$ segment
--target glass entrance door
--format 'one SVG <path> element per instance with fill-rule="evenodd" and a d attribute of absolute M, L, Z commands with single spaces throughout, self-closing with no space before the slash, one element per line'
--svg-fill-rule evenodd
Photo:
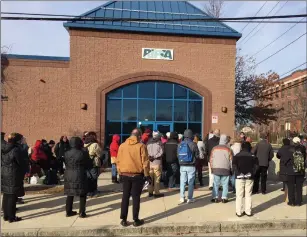
<path fill-rule="evenodd" d="M 174 131 L 173 130 L 173 123 L 155 123 L 155 130 L 158 130 L 160 133 L 165 134 L 168 132 Z"/>
<path fill-rule="evenodd" d="M 154 123 L 146 122 L 141 122 L 143 123 L 139 124 L 139 128 L 143 131 L 141 132 L 144 133 L 146 129 L 150 129 L 152 132 L 155 128 Z"/>

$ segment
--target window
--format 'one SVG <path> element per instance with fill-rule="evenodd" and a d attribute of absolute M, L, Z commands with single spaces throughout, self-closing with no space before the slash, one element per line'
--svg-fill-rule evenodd
<path fill-rule="evenodd" d="M 186 121 L 187 119 L 187 101 L 175 101 L 174 104 L 174 121 Z"/>
<path fill-rule="evenodd" d="M 139 98 L 155 98 L 155 83 L 153 82 L 143 82 L 145 83 L 140 83 L 139 86 Z"/>
<path fill-rule="evenodd" d="M 117 100 L 109 99 L 107 103 L 107 120 L 121 120 L 121 100 Z"/>
<path fill-rule="evenodd" d="M 192 99 L 201 100 L 201 97 L 196 93 L 190 90 L 189 93 L 189 99 Z"/>
<path fill-rule="evenodd" d="M 297 85 L 296 84 L 300 82 L 297 80 L 294 82 L 295 86 L 294 87 L 294 93 L 297 95 L 299 92 L 299 86 Z"/>
<path fill-rule="evenodd" d="M 187 128 L 187 123 L 174 123 L 174 131 L 178 133 L 179 134 L 183 134 L 184 132 Z"/>
<path fill-rule="evenodd" d="M 137 123 L 135 122 L 123 122 L 123 129 L 122 127 L 123 134 L 130 134 L 134 128 L 135 129 L 137 127 Z"/>
<path fill-rule="evenodd" d="M 293 107 L 294 113 L 297 113 L 298 111 L 298 99 L 294 101 L 294 106 Z"/>
<path fill-rule="evenodd" d="M 307 93 L 307 78 L 304 78 L 303 80 L 304 82 L 303 87 L 303 91 Z"/>
<path fill-rule="evenodd" d="M 138 102 L 138 112 L 139 110 L 138 116 L 138 120 L 141 121 L 154 121 L 155 119 L 155 101 L 153 100 L 146 100 L 140 99 Z"/>
<path fill-rule="evenodd" d="M 169 83 L 161 82 L 159 83 L 157 83 L 157 99 L 172 99 L 173 97 L 173 84 Z"/>
<path fill-rule="evenodd" d="M 285 85 L 282 85 L 281 88 L 281 98 L 284 98 L 285 94 Z"/>
<path fill-rule="evenodd" d="M 291 113 L 292 111 L 291 105 L 291 101 L 288 101 L 288 112 Z"/>
<path fill-rule="evenodd" d="M 189 117 L 188 120 L 190 121 L 197 122 L 201 122 L 201 116 L 202 110 L 201 105 L 202 107 L 202 102 L 200 101 L 190 101 L 189 104 L 189 114 L 188 112 Z"/>
<path fill-rule="evenodd" d="M 130 85 L 129 85 L 123 88 L 123 97 L 126 98 L 136 98 L 137 96 L 137 86 L 136 84 L 132 84 Z"/>
<path fill-rule="evenodd" d="M 107 127 L 108 133 L 113 135 L 114 134 L 120 134 L 121 132 L 121 122 L 107 122 Z"/>
<path fill-rule="evenodd" d="M 189 123 L 188 125 L 189 129 L 191 129 L 195 135 L 195 133 L 201 134 L 202 133 L 201 128 L 201 123 Z"/>
<path fill-rule="evenodd" d="M 291 94 L 291 87 L 292 83 L 288 83 L 287 86 L 287 95 L 290 96 Z"/>
<path fill-rule="evenodd" d="M 127 100 L 123 100 L 123 120 L 137 120 L 137 100 L 131 99 L 125 99 Z"/>
<path fill-rule="evenodd" d="M 175 85 L 174 88 L 174 99 L 187 99 L 187 91 L 188 93 L 187 89 L 181 86 L 177 85 Z"/>
<path fill-rule="evenodd" d="M 158 100 L 156 104 L 156 121 L 171 121 L 172 119 L 172 108 L 173 110 L 172 101 L 170 100 Z"/>

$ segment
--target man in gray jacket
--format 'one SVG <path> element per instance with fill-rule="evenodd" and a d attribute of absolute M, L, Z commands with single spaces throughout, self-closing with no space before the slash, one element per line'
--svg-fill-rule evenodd
<path fill-rule="evenodd" d="M 252 151 L 252 152 L 258 159 L 259 163 L 259 167 L 255 175 L 254 182 L 253 190 L 253 194 L 255 194 L 259 192 L 259 182 L 261 176 L 261 190 L 262 194 L 266 194 L 266 187 L 267 175 L 269 164 L 269 163 L 272 159 L 274 156 L 274 152 L 272 147 L 270 143 L 269 143 L 265 134 L 261 134 L 260 138 L 261 138 L 260 142 L 256 145 Z"/>

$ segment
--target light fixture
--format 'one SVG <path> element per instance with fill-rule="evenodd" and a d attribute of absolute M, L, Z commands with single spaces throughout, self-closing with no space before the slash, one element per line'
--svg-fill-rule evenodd
<path fill-rule="evenodd" d="M 81 109 L 83 110 L 87 110 L 87 104 L 85 103 L 81 103 Z"/>
<path fill-rule="evenodd" d="M 221 110 L 223 113 L 227 113 L 227 107 L 222 107 Z"/>

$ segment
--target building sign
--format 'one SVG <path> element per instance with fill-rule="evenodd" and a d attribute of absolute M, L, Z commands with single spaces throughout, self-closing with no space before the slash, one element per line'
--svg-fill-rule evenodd
<path fill-rule="evenodd" d="M 173 60 L 173 49 L 164 49 L 146 48 L 142 48 L 142 58 L 145 59 L 163 60 Z"/>
<path fill-rule="evenodd" d="M 216 115 L 212 115 L 212 122 L 213 124 L 217 124 L 218 122 L 218 116 Z"/>

